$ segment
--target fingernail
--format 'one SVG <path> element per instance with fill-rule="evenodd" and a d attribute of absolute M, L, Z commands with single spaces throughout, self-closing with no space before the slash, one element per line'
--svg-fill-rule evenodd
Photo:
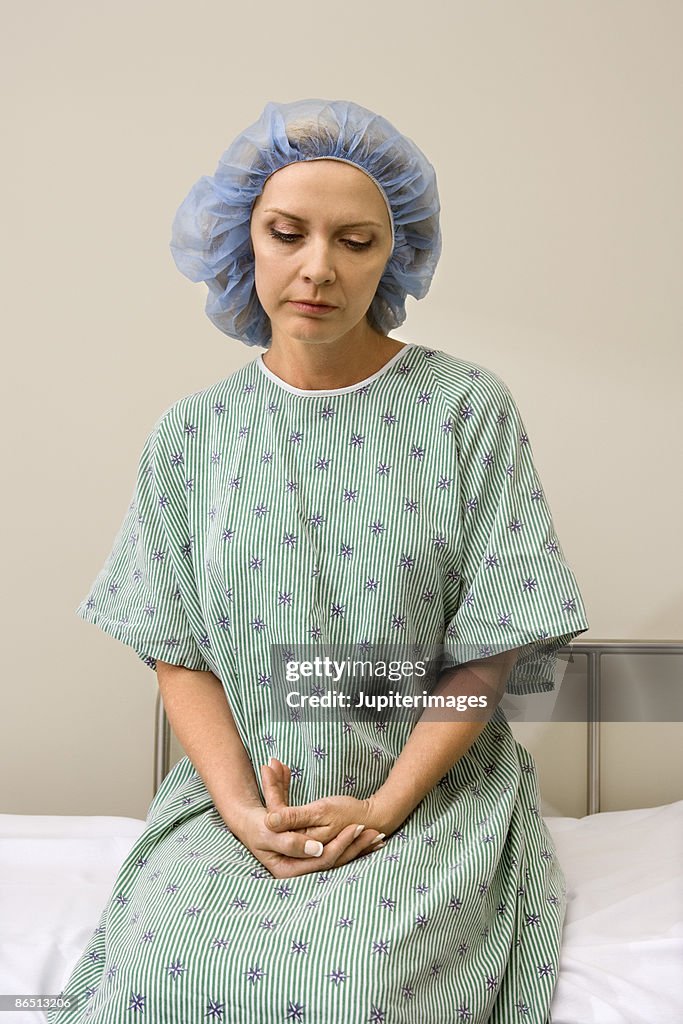
<path fill-rule="evenodd" d="M 381 848 L 386 846 L 386 843 L 382 842 L 376 842 L 378 843 L 372 845 L 370 848 L 373 851 Z"/>
<path fill-rule="evenodd" d="M 272 827 L 278 827 L 281 823 L 281 816 L 278 812 L 274 812 L 269 815 L 269 822 Z"/>
<path fill-rule="evenodd" d="M 385 834 L 384 833 L 377 835 L 375 842 L 377 842 L 384 839 L 385 838 Z"/>
<path fill-rule="evenodd" d="M 353 838 L 357 838 L 361 833 L 364 830 L 365 826 L 361 824 L 357 826 L 356 830 L 355 830 Z"/>
<path fill-rule="evenodd" d="M 323 844 L 318 841 L 308 840 L 304 847 L 304 853 L 311 856 L 318 857 L 322 855 L 323 849 Z"/>

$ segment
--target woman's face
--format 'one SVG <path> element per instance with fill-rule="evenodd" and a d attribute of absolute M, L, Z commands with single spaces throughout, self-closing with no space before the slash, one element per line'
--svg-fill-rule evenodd
<path fill-rule="evenodd" d="M 354 331 L 361 336 L 370 331 L 365 316 L 392 251 L 391 228 L 388 211 L 378 188 L 365 173 L 346 163 L 324 159 L 291 163 L 270 176 L 252 211 L 250 231 L 255 260 L 255 285 L 259 300 L 271 322 L 273 343 L 282 338 L 315 343 L 334 341 Z M 334 308 L 318 314 L 293 304 L 306 301 L 327 304 Z"/>

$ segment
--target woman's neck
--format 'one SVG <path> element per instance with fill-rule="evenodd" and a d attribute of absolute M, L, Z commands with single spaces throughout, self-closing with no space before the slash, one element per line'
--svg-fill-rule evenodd
<path fill-rule="evenodd" d="M 263 364 L 282 380 L 294 387 L 305 390 L 332 390 L 349 386 L 364 380 L 379 370 L 404 347 L 405 343 L 374 332 L 354 342 L 347 337 L 335 341 L 305 342 L 294 339 L 273 339 L 271 346 L 262 356 Z"/>

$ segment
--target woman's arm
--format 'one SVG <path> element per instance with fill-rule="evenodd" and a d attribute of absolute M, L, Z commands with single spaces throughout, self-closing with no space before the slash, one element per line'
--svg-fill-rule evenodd
<path fill-rule="evenodd" d="M 487 698 L 486 714 L 476 708 L 471 714 L 475 721 L 463 721 L 463 715 L 453 712 L 458 721 L 444 721 L 445 711 L 427 709 L 414 728 L 386 780 L 370 799 L 371 809 L 367 821 L 388 835 L 398 828 L 423 798 L 466 752 L 484 728 L 504 693 L 506 683 L 518 654 L 514 649 L 491 657 L 468 663 L 452 670 L 433 692 L 445 694 L 463 694 Z"/>
<path fill-rule="evenodd" d="M 173 730 L 203 781 L 221 817 L 232 831 L 239 834 L 246 809 L 263 808 L 252 764 L 239 735 L 222 683 L 212 672 L 189 669 L 157 661 L 156 670 L 164 707 Z"/>
<path fill-rule="evenodd" d="M 157 676 L 164 706 L 172 728 L 203 781 L 222 819 L 237 838 L 276 877 L 289 877 L 340 865 L 352 859 L 370 847 L 378 835 L 377 831 L 355 822 L 336 832 L 330 842 L 325 845 L 305 834 L 288 830 L 275 835 L 265 824 L 266 810 L 261 800 L 252 763 L 239 735 L 222 683 L 212 672 L 188 669 L 157 661 Z M 266 779 L 263 784 L 267 793 L 270 781 Z"/>

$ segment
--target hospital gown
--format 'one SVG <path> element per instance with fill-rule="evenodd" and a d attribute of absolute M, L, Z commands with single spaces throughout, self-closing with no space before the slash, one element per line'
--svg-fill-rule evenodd
<path fill-rule="evenodd" d="M 407 653 L 425 644 L 442 644 L 448 666 L 515 647 L 519 652 L 506 689 L 519 695 L 552 689 L 554 653 L 588 627 L 580 592 L 558 541 L 521 417 L 507 386 L 493 371 L 440 350 L 410 343 L 362 383 L 319 392 L 297 389 L 275 375 L 258 356 L 224 380 L 177 401 L 158 418 L 143 447 L 134 494 L 110 556 L 76 613 L 134 649 L 153 670 L 157 660 L 213 673 L 221 680 L 262 795 L 259 766 L 275 756 L 291 768 L 291 805 L 338 793 L 366 799 L 383 784 L 415 724 L 402 716 L 298 716 L 273 713 L 278 651 L 338 648 L 350 656 L 390 643 Z M 49 1024 L 143 1021 L 350 1024 L 546 1024 L 557 975 L 566 896 L 565 878 L 542 814 L 534 759 L 513 737 L 500 705 L 475 741 L 378 850 L 339 867 L 279 880 L 269 873 L 223 822 L 191 761 L 185 756 L 171 769 L 151 803 L 144 830 L 125 859 L 89 943 L 65 980 L 62 994 L 77 997 L 78 1008 L 50 1012 Z"/>

